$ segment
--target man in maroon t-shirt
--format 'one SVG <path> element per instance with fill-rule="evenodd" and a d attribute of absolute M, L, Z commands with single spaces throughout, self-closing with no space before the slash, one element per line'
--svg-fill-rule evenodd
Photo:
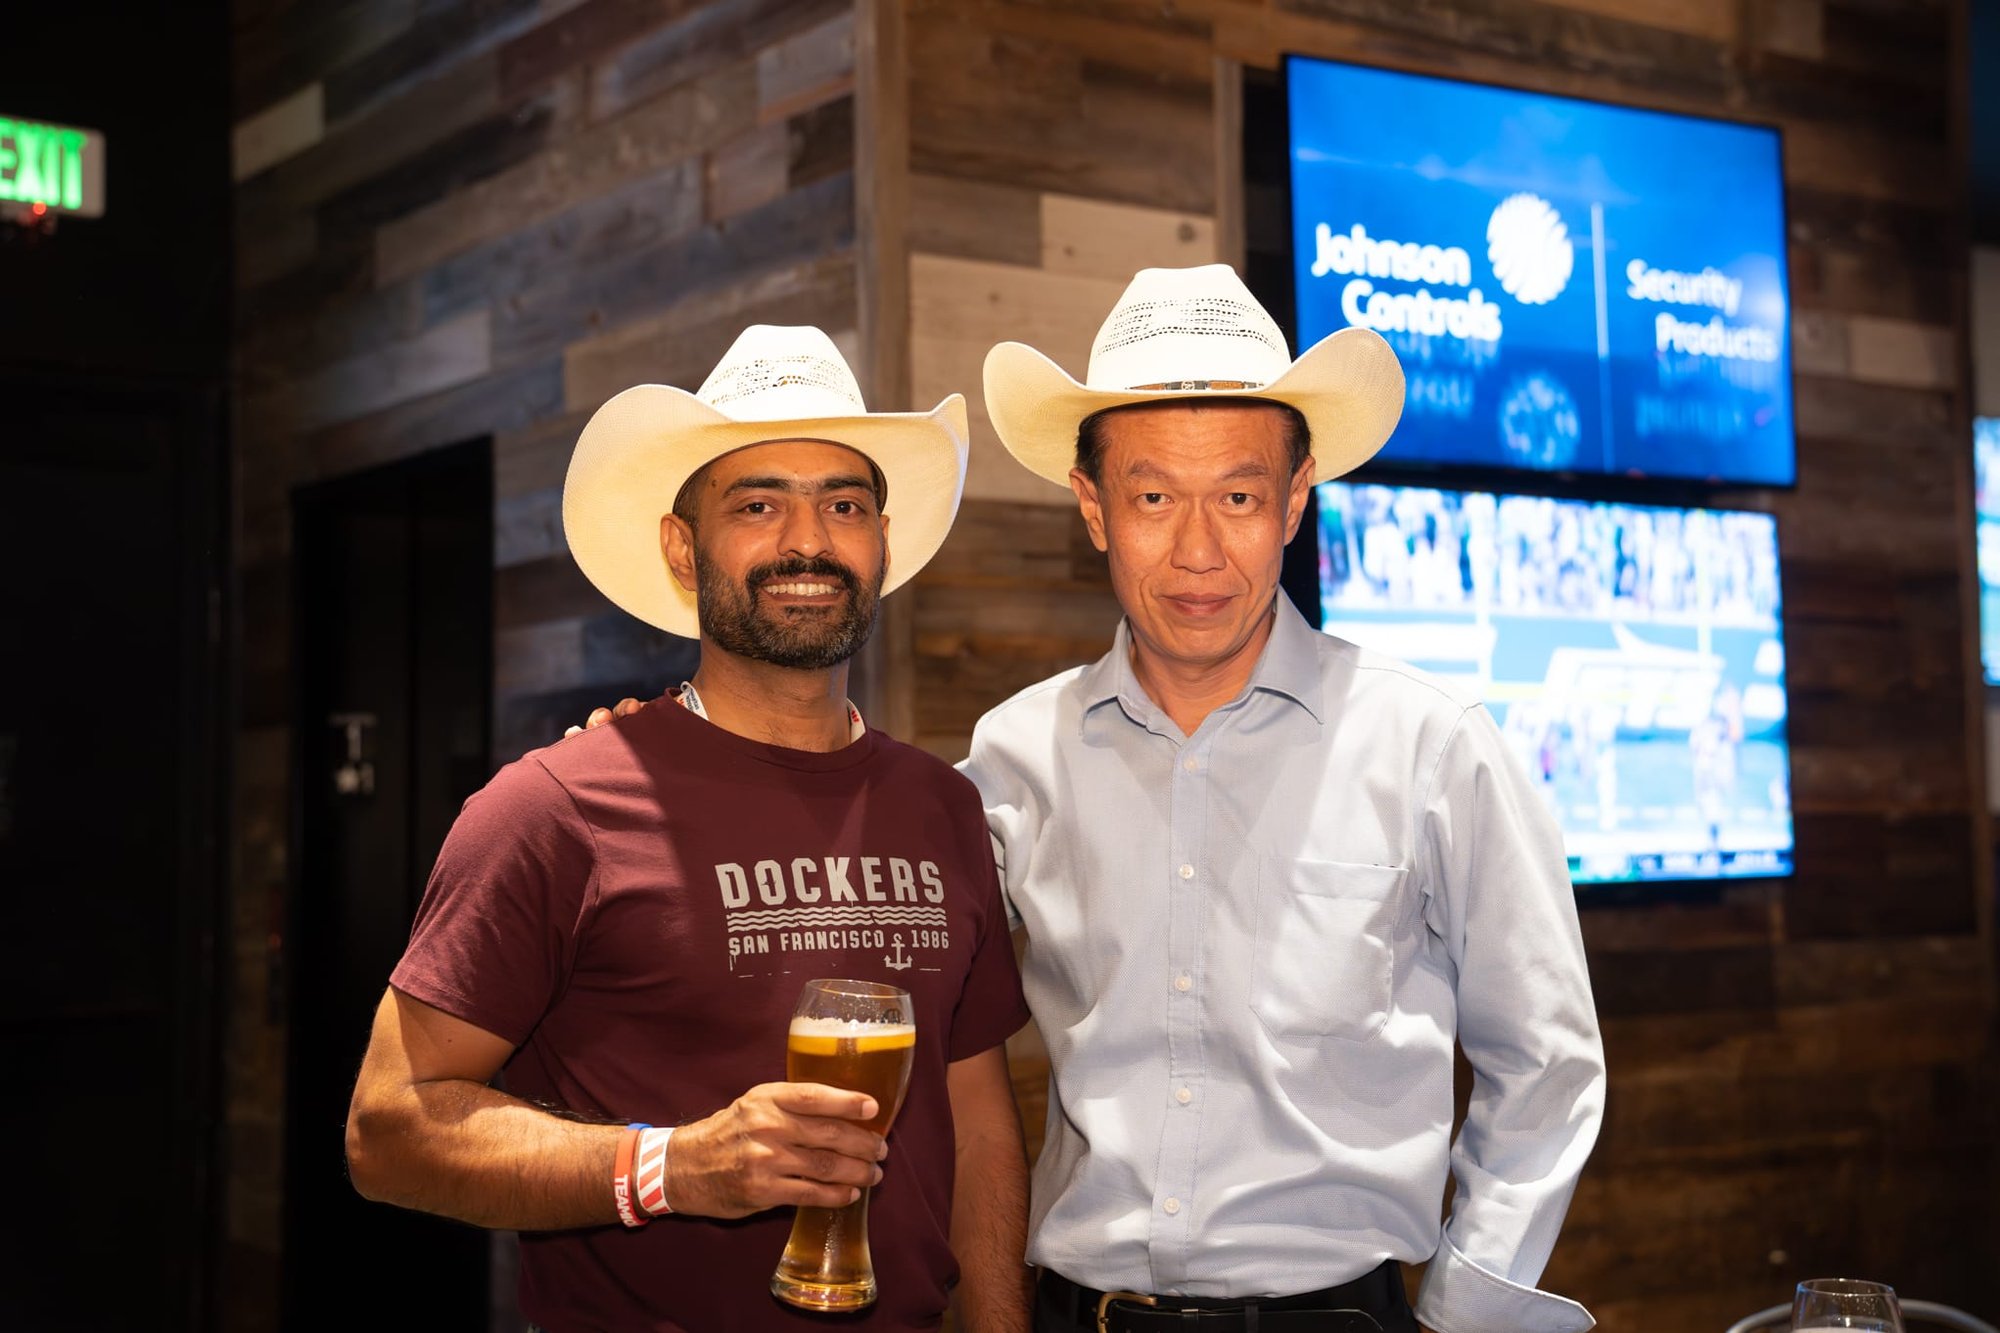
<path fill-rule="evenodd" d="M 844 1325 L 889 1331 L 938 1327 L 950 1294 L 973 1331 L 1027 1329 L 1026 1168 L 1001 1042 L 1026 1021 L 981 805 L 972 785 L 938 760 L 868 729 L 845 699 L 848 660 L 867 637 L 879 595 L 911 577 L 944 541 L 962 486 L 966 455 L 965 403 L 955 394 L 930 414 L 866 414 L 847 366 L 821 331 L 748 329 L 698 394 L 648 385 L 617 395 L 584 428 L 565 487 L 565 527 L 580 567 L 611 599 L 653 625 L 701 638 L 701 668 L 668 702 L 510 764 L 468 802 L 440 853 L 406 953 L 390 978 L 355 1091 L 346 1137 L 353 1181 L 369 1197 L 522 1234 L 522 1312 L 550 1333 L 826 1326 L 768 1294 L 796 1204 L 840 1207 L 868 1186 L 878 1300 Z M 861 1125 L 877 1108 L 863 1093 L 785 1081 L 785 1033 L 802 983 L 818 976 L 887 981 L 912 994 L 918 1038 L 908 1095 L 886 1141 Z"/>

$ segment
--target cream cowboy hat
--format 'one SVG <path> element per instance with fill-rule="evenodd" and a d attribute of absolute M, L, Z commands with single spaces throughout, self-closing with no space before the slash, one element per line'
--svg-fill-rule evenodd
<path fill-rule="evenodd" d="M 886 483 L 889 564 L 883 591 L 890 592 L 914 576 L 941 547 L 957 511 L 967 466 L 968 432 L 965 399 L 952 393 L 928 413 L 868 413 L 851 370 L 830 338 L 818 328 L 754 325 L 743 331 L 697 392 L 652 383 L 623 390 L 599 408 L 581 432 L 566 475 L 562 519 L 571 554 L 590 581 L 621 609 L 658 628 L 690 638 L 699 635 L 695 593 L 683 588 L 666 565 L 659 525 L 690 476 L 714 459 L 749 445 L 791 439 L 825 440 L 853 449 L 875 463 Z"/>
<path fill-rule="evenodd" d="M 1363 328 L 1339 329 L 1294 361 L 1282 333 L 1229 265 L 1217 264 L 1185 269 L 1143 269 L 1133 279 L 1096 335 L 1085 380 L 1080 384 L 1045 355 L 1019 342 L 1003 342 L 990 349 L 983 367 L 987 412 L 1002 443 L 1029 471 L 1066 487 L 1075 459 L 1078 426 L 1084 418 L 1110 407 L 1213 395 L 1278 401 L 1299 410 L 1310 426 L 1316 483 L 1338 477 L 1365 462 L 1386 443 L 1404 408 L 1404 375 L 1394 352 L 1379 334 Z"/>

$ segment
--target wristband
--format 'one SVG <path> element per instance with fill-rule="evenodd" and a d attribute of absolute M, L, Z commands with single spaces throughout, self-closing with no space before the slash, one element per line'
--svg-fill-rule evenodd
<path fill-rule="evenodd" d="M 666 1169 L 669 1143 L 674 1132 L 673 1127 L 657 1128 L 647 1126 L 637 1135 L 638 1145 L 632 1169 L 635 1195 L 638 1208 L 648 1218 L 674 1212 L 666 1199 Z"/>
<path fill-rule="evenodd" d="M 615 1157 L 613 1183 L 614 1199 L 619 1219 L 624 1226 L 635 1229 L 643 1226 L 651 1219 L 639 1213 L 634 1207 L 633 1166 L 638 1144 L 650 1126 L 642 1123 L 634 1123 L 620 1140 Z"/>

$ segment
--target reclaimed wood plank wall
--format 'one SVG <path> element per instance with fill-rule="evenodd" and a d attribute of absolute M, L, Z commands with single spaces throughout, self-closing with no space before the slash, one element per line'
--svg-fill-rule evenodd
<path fill-rule="evenodd" d="M 862 330 L 857 293 L 855 11 L 849 0 L 465 0 L 343 0 L 302 4 L 239 0 L 235 16 L 237 499 L 242 651 L 234 905 L 236 977 L 229 1045 L 228 1327 L 266 1327 L 279 1231 L 284 1036 L 270 944 L 286 881 L 291 616 L 289 504 L 293 488 L 442 446 L 490 436 L 495 453 L 496 764 L 549 740 L 590 704 L 656 686 L 686 650 L 615 611 L 579 574 L 562 544 L 559 485 L 579 427 L 596 404 L 634 382 L 696 385 L 748 322 L 818 323 L 855 354 Z"/>

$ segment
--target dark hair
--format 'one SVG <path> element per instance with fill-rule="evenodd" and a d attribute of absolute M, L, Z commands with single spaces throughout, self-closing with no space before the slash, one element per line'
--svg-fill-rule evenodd
<path fill-rule="evenodd" d="M 702 484 L 715 460 L 711 460 L 689 476 L 674 499 L 672 511 L 692 532 L 696 526 L 699 509 L 699 498 Z M 864 455 L 860 455 L 868 465 L 879 511 L 886 510 L 886 479 L 875 462 Z"/>
<path fill-rule="evenodd" d="M 1235 397 L 1213 399 L 1180 398 L 1111 407 L 1087 416 L 1079 423 L 1076 444 L 1075 466 L 1095 483 L 1099 482 L 1104 445 L 1103 421 L 1114 414 L 1148 411 L 1171 406 L 1205 406 L 1213 402 L 1237 404 L 1250 403 L 1275 409 L 1283 414 L 1288 463 L 1286 480 L 1295 474 L 1311 454 L 1311 432 L 1307 420 L 1298 409 L 1276 400 Z"/>
<path fill-rule="evenodd" d="M 692 532 L 696 525 L 699 508 L 699 497 L 701 486 L 712 463 L 702 466 L 688 477 L 674 499 L 672 511 Z"/>

